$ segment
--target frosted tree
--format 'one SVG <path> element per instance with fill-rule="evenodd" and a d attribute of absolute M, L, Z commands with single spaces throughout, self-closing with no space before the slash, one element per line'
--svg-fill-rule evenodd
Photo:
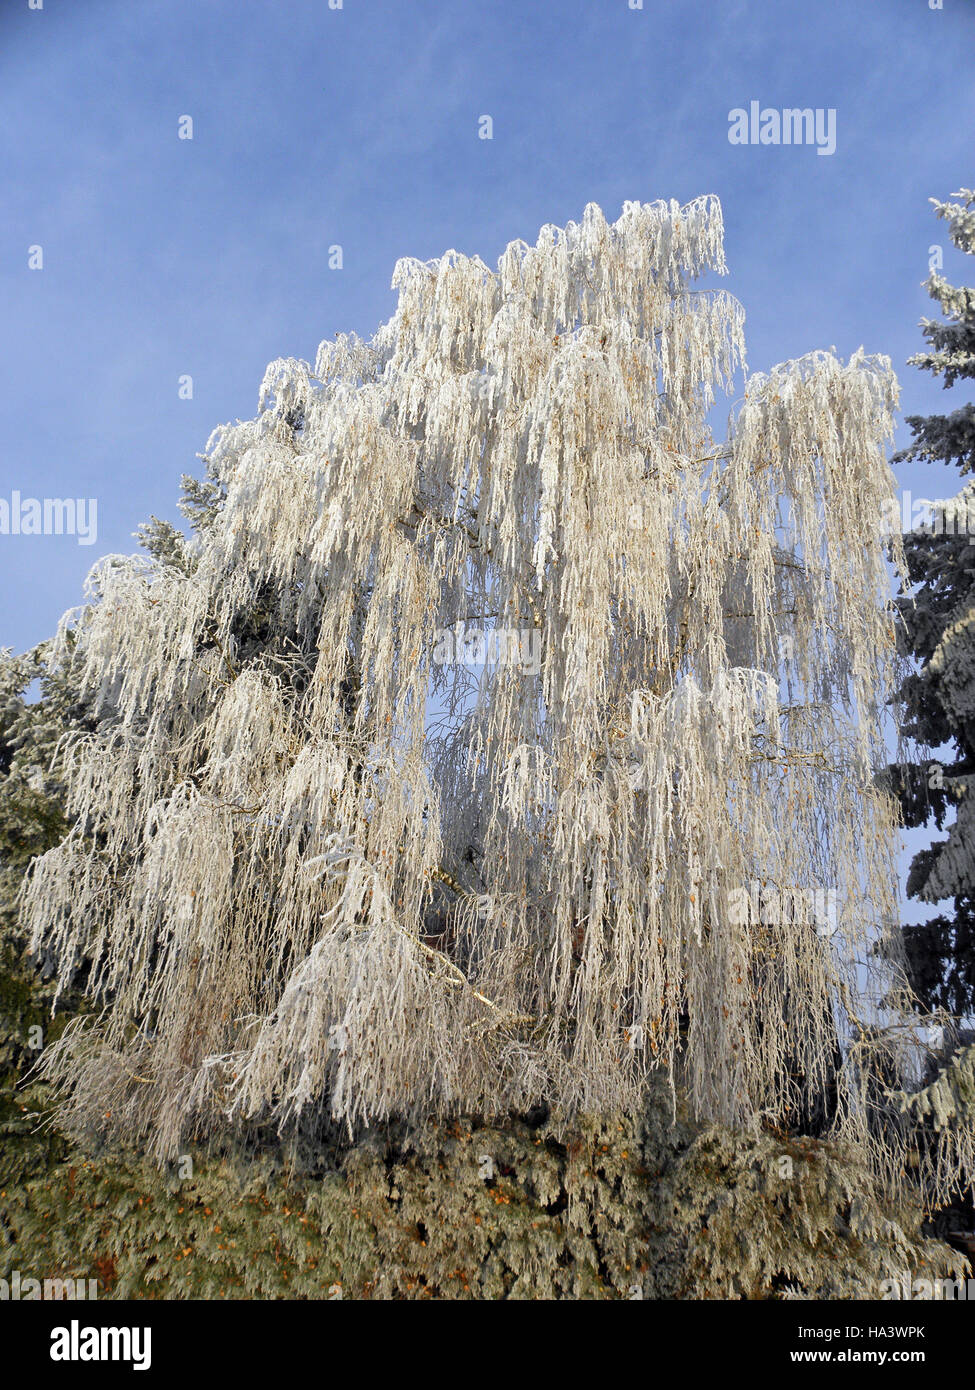
<path fill-rule="evenodd" d="M 897 954 L 894 801 L 876 778 L 886 761 L 884 712 L 899 677 L 883 539 L 894 483 L 885 457 L 897 387 L 887 359 L 818 353 L 748 378 L 721 440 L 711 430 L 717 392 L 732 391 L 744 358 L 742 308 L 729 294 L 694 282 L 725 271 L 720 204 L 706 197 L 688 205 L 628 203 L 613 225 L 591 204 L 580 222 L 507 247 L 495 269 L 458 253 L 396 265 L 397 311 L 370 342 L 343 336 L 321 345 L 316 362 L 275 361 L 264 378 L 256 420 L 216 429 L 205 450 L 206 481 L 190 485 L 191 538 L 157 522 L 148 532 L 149 557 L 109 557 L 92 570 L 86 604 L 63 619 L 57 648 L 75 652 L 99 723 L 59 749 L 72 833 L 35 863 L 24 898 L 35 946 L 67 985 L 81 967 L 102 1015 L 72 1026 L 45 1058 L 69 1130 L 144 1140 L 163 1158 L 187 1141 L 259 1121 L 291 1126 L 330 1117 L 353 1131 L 386 1118 L 520 1111 L 543 1099 L 561 1117 L 637 1108 L 652 1074 L 663 1072 L 699 1120 L 787 1126 L 832 1093 L 831 1129 L 898 1174 L 906 1135 L 876 1077 L 917 1057 Z"/>

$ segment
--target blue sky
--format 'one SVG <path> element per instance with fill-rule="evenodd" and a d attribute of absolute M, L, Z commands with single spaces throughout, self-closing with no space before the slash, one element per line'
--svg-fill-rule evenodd
<path fill-rule="evenodd" d="M 836 0 L 719 3 L 598 0 L 348 0 L 336 11 L 324 0 L 56 0 L 4 0 L 0 9 L 2 175 L 5 209 L 0 235 L 2 495 L 97 497 L 99 538 L 0 536 L 0 643 L 22 649 L 49 633 L 98 554 L 135 549 L 131 532 L 151 513 L 176 519 L 177 486 L 216 423 L 253 415 L 263 367 L 278 355 L 313 358 L 320 339 L 351 328 L 368 335 L 394 308 L 389 276 L 399 255 L 434 256 L 451 247 L 494 261 L 507 241 L 577 217 L 592 199 L 613 219 L 624 200 L 719 194 L 725 211 L 730 290 L 746 305 L 749 364 L 754 371 L 820 346 L 888 352 L 901 375 L 905 410 L 943 408 L 945 394 L 903 360 L 918 347 L 929 244 L 947 241 L 926 200 L 975 182 L 975 85 L 965 80 L 975 48 L 975 4 L 968 0 L 836 4 Z M 837 153 L 823 157 L 813 147 L 731 146 L 727 113 L 755 99 L 764 105 L 836 108 Z M 915 495 L 951 495 L 958 479 L 904 471 Z M 27 247 L 43 245 L 44 270 L 27 269 Z M 478 117 L 493 116 L 494 140 L 478 140 Z M 343 245 L 344 269 L 328 269 L 328 246 Z M 177 139 L 178 117 L 193 117 L 194 140 Z M 178 399 L 181 374 L 194 377 L 194 400 Z M 963 258 L 948 252 L 946 270 L 964 276 Z"/>

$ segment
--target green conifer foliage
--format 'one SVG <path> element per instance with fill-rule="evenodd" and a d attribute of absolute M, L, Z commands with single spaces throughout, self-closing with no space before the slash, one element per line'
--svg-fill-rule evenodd
<path fill-rule="evenodd" d="M 516 1119 L 505 1125 L 455 1122 L 406 1131 L 385 1126 L 347 1150 L 322 1172 L 296 1176 L 252 1154 L 222 1157 L 184 1156 L 167 1173 L 135 1156 L 71 1160 L 7 1200 L 4 1271 L 99 1280 L 99 1295 L 121 1298 L 452 1299 L 525 1299 L 878 1298 L 885 1278 L 950 1276 L 964 1267 L 950 1249 L 918 1235 L 920 1213 L 895 1210 L 879 1199 L 874 1181 L 854 1157 L 818 1140 L 673 1126 L 666 1097 L 661 1094 L 640 1120 L 584 1121 L 569 1134 Z"/>
<path fill-rule="evenodd" d="M 32 858 L 60 841 L 68 828 L 60 798 L 60 788 L 49 771 L 57 740 L 69 727 L 79 727 L 83 716 L 67 672 L 51 673 L 46 664 L 45 644 L 16 659 L 6 651 L 0 652 L 0 1141 L 0 1185 L 10 1184 L 26 1174 L 39 1171 L 63 1152 L 64 1143 L 54 1132 L 38 1129 L 39 1109 L 50 1102 L 47 1090 L 30 1075 L 42 1048 L 59 1036 L 66 1016 L 78 1006 L 77 992 L 66 995 L 52 1018 L 55 985 L 45 975 L 41 963 L 27 955 L 27 942 L 18 924 L 18 902 L 22 878 Z M 30 699 L 32 688 L 40 697 Z"/>
<path fill-rule="evenodd" d="M 930 522 L 903 537 L 909 584 L 898 603 L 903 621 L 903 648 L 921 668 L 904 682 L 905 733 L 917 743 L 922 759 L 893 769 L 907 827 L 934 823 L 940 831 L 955 812 L 946 836 L 914 856 L 908 884 L 908 894 L 929 903 L 952 899 L 952 910 L 904 930 L 913 986 L 922 1007 L 962 1016 L 975 1010 L 975 804 L 970 791 L 975 765 L 975 548 L 975 485 L 969 483 L 954 501 L 935 507 Z M 910 359 L 912 364 L 943 378 L 945 387 L 975 377 L 975 288 L 956 288 L 935 271 L 926 286 L 946 317 L 921 321 L 928 348 Z M 975 405 L 969 403 L 943 415 L 906 417 L 914 439 L 892 462 L 916 461 L 957 466 L 962 475 L 975 472 Z M 975 255 L 975 191 L 964 189 L 951 196 L 958 201 L 935 202 L 937 216 L 945 221 L 951 242 L 962 252 Z M 929 753 L 946 745 L 949 755 Z"/>

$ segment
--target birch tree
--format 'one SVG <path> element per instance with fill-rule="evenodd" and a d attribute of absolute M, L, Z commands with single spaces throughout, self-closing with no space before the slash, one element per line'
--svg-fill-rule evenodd
<path fill-rule="evenodd" d="M 155 523 L 144 556 L 105 558 L 91 572 L 85 604 L 64 617 L 54 653 L 72 651 L 97 724 L 59 749 L 72 832 L 35 863 L 25 890 L 25 920 L 64 988 L 81 968 L 101 1016 L 73 1024 L 44 1058 L 69 1131 L 144 1142 L 162 1159 L 187 1142 L 257 1122 L 291 1126 L 340 1120 L 352 1134 L 381 1120 L 524 1110 L 543 1099 L 559 1117 L 633 1109 L 660 1072 L 700 1121 L 787 1127 L 831 1090 L 830 1129 L 898 1181 L 908 1132 L 876 1098 L 877 1054 L 898 1069 L 917 1057 L 896 927 L 895 803 L 876 776 L 886 761 L 884 714 L 899 677 L 884 547 L 894 481 L 885 456 L 898 389 L 887 358 L 821 352 L 745 377 L 742 307 L 712 282 L 726 271 L 718 200 L 626 205 L 614 224 L 590 204 L 580 221 L 507 246 L 495 268 L 458 253 L 396 265 L 397 310 L 369 342 L 343 335 L 321 344 L 315 364 L 281 359 L 267 369 L 255 419 L 217 428 L 205 448 L 206 480 L 189 485 L 190 537 Z M 726 430 L 714 432 L 717 399 L 732 396 Z"/>

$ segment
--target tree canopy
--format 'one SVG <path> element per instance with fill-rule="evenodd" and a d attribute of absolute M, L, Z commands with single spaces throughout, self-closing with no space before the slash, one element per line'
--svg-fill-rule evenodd
<path fill-rule="evenodd" d="M 157 522 L 143 532 L 148 556 L 109 556 L 92 570 L 86 604 L 63 619 L 52 660 L 72 660 L 95 726 L 66 738 L 59 753 L 71 833 L 33 864 L 24 918 L 65 988 L 81 967 L 100 1016 L 77 1020 L 45 1055 L 46 1074 L 61 1090 L 60 1120 L 74 1134 L 112 1133 L 169 1158 L 188 1140 L 260 1122 L 288 1126 L 525 1110 L 542 1099 L 559 1116 L 636 1109 L 659 1068 L 701 1122 L 789 1125 L 825 1105 L 829 1128 L 899 1183 L 910 1135 L 879 1082 L 916 1067 L 918 1036 L 901 961 L 896 918 L 896 804 L 878 774 L 886 764 L 885 713 L 900 676 L 884 548 L 894 480 L 885 456 L 898 389 L 887 358 L 817 352 L 746 379 L 722 440 L 712 430 L 716 393 L 732 391 L 744 364 L 743 309 L 728 293 L 693 282 L 725 272 L 720 204 L 711 196 L 686 205 L 627 203 L 615 224 L 590 204 L 581 221 L 508 246 L 494 269 L 459 253 L 396 265 L 397 310 L 369 343 L 347 335 L 322 344 L 315 364 L 278 360 L 266 372 L 255 420 L 216 429 L 205 450 L 206 480 L 186 483 L 190 536 Z"/>

